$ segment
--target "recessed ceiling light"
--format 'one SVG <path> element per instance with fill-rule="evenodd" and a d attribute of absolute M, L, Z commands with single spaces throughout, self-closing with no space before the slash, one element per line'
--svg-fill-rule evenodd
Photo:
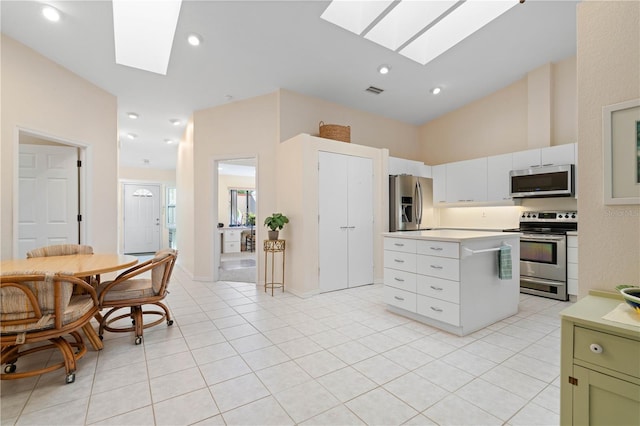
<path fill-rule="evenodd" d="M 174 118 L 169 120 L 171 124 L 175 126 L 179 126 L 181 123 L 182 122 L 178 119 Z"/>
<path fill-rule="evenodd" d="M 387 65 L 383 64 L 378 67 L 378 72 L 383 75 L 387 74 L 390 72 L 391 68 L 389 65 Z"/>
<path fill-rule="evenodd" d="M 133 133 L 128 133 L 127 136 L 127 138 L 132 140 L 138 137 L 137 136 L 137 135 Z"/>
<path fill-rule="evenodd" d="M 441 92 L 441 88 L 440 87 L 436 87 L 432 89 L 431 90 L 430 92 L 434 95 L 436 95 L 440 93 Z"/>
<path fill-rule="evenodd" d="M 175 142 L 171 139 L 165 139 L 165 143 L 169 144 L 173 144 Z"/>
<path fill-rule="evenodd" d="M 134 119 L 134 120 L 140 117 L 139 116 L 137 113 L 133 112 L 128 112 L 127 115 L 130 119 Z"/>
<path fill-rule="evenodd" d="M 189 34 L 187 38 L 188 43 L 193 46 L 198 46 L 201 44 L 202 40 L 201 36 L 197 35 L 199 34 L 191 33 L 193 34 Z"/>
<path fill-rule="evenodd" d="M 42 13 L 44 17 L 50 21 L 55 22 L 59 21 L 61 16 L 58 10 L 50 6 L 44 6 L 42 9 Z"/>

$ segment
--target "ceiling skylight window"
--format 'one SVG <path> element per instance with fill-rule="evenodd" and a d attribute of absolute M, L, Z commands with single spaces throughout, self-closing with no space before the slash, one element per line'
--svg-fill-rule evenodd
<path fill-rule="evenodd" d="M 402 45 L 430 24 L 445 12 L 457 3 L 457 1 L 440 1 L 406 0 L 401 2 L 379 21 L 364 37 L 392 50 L 396 50 Z"/>
<path fill-rule="evenodd" d="M 468 0 L 399 52 L 401 54 L 419 63 L 426 64 L 463 40 L 517 4 L 518 0 L 502 1 L 477 1 Z"/>
<path fill-rule="evenodd" d="M 113 10 L 116 63 L 160 74 L 165 75 L 167 70 L 182 0 L 155 0 L 145 1 L 113 0 Z"/>
<path fill-rule="evenodd" d="M 333 0 L 322 14 L 321 18 L 355 33 L 424 65 L 434 59 L 501 15 L 523 0 L 468 0 L 464 1 L 452 0 L 433 1 L 425 0 L 368 1 L 348 0 Z"/>
<path fill-rule="evenodd" d="M 357 0 L 333 0 L 321 15 L 321 18 L 359 35 L 379 16 L 393 3 L 393 0 L 383 0 L 377 1 L 365 0 L 361 1 Z"/>

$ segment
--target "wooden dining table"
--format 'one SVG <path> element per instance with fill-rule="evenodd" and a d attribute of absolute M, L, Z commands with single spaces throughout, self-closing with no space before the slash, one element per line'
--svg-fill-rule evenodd
<path fill-rule="evenodd" d="M 112 272 L 131 267 L 138 263 L 138 258 L 132 255 L 108 254 L 94 253 L 96 254 L 79 254 L 56 256 L 36 257 L 32 258 L 4 260 L 0 262 L 0 272 L 4 274 L 13 272 L 17 273 L 32 272 L 60 272 L 67 273 L 79 278 L 95 276 L 99 277 L 102 274 Z M 88 323 L 83 326 L 83 330 L 88 339 L 95 350 L 99 350 L 104 347 L 102 342 L 92 325 Z"/>

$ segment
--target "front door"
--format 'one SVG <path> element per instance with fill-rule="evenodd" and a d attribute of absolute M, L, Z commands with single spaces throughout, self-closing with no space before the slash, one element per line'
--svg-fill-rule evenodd
<path fill-rule="evenodd" d="M 19 171 L 18 244 L 18 256 L 25 256 L 27 251 L 39 247 L 57 244 L 79 244 L 79 229 L 78 216 L 79 212 L 78 151 L 77 147 L 44 145 L 19 144 Z"/>
<path fill-rule="evenodd" d="M 160 194 L 160 185 L 156 184 L 123 184 L 124 210 L 124 253 L 152 253 L 156 251 L 160 248 L 160 235 L 161 231 L 160 210 L 161 203 Z"/>

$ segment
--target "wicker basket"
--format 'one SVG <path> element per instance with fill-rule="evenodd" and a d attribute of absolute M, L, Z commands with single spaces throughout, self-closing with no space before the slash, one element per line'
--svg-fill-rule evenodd
<path fill-rule="evenodd" d="M 319 126 L 319 136 L 323 138 L 331 139 L 344 142 L 350 143 L 350 126 L 346 126 L 331 124 L 326 124 L 322 121 L 320 121 Z"/>

